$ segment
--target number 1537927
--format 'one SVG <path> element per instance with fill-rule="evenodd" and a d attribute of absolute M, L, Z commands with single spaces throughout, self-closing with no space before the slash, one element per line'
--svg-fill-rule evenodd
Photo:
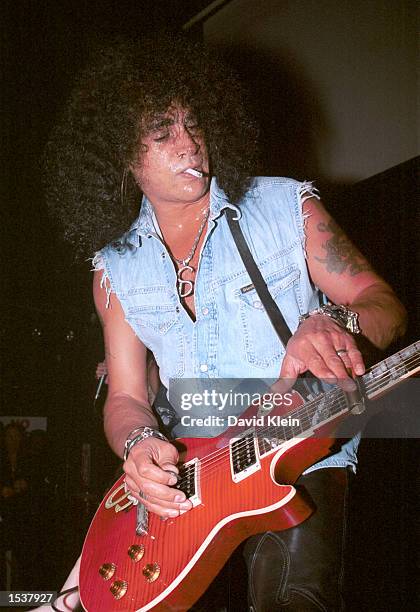
<path fill-rule="evenodd" d="M 52 603 L 56 599 L 57 593 L 53 591 L 0 591 L 0 606 L 5 607 L 19 607 L 32 606 Z"/>

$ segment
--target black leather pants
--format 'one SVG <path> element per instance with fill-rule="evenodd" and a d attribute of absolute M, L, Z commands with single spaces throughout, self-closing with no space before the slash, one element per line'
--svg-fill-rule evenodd
<path fill-rule="evenodd" d="M 316 504 L 316 510 L 308 520 L 294 528 L 283 531 L 259 534 L 248 539 L 234 554 L 206 592 L 192 608 L 190 612 L 268 612 L 337 612 L 344 609 L 341 593 L 343 577 L 344 544 L 346 528 L 348 486 L 352 473 L 344 468 L 325 468 L 300 477 L 296 484 L 296 488 L 306 491 Z M 248 581 L 243 563 L 245 559 L 248 570 Z M 245 594 L 247 581 L 248 585 L 248 603 Z"/>
<path fill-rule="evenodd" d="M 269 532 L 252 537 L 245 543 L 244 554 L 248 569 L 248 600 L 250 612 L 310 612 L 314 611 L 337 612 L 344 609 L 341 591 L 343 578 L 344 544 L 346 528 L 347 500 L 348 487 L 350 474 L 345 468 L 327 468 L 318 470 L 300 478 L 297 485 L 304 486 L 311 496 L 316 505 L 316 511 L 309 519 L 297 527 L 281 532 Z"/>
<path fill-rule="evenodd" d="M 343 574 L 344 546 L 346 526 L 348 486 L 352 473 L 344 468 L 324 468 L 301 477 L 295 485 L 299 488 L 304 487 L 316 504 L 316 511 L 307 521 L 289 530 L 259 534 L 248 539 L 242 548 L 248 571 L 248 582 L 244 571 L 242 555 L 236 552 L 206 592 L 192 608 L 191 612 L 293 612 L 337 612 L 344 609 L 341 593 Z M 245 595 L 247 581 L 248 583 L 248 604 Z"/>

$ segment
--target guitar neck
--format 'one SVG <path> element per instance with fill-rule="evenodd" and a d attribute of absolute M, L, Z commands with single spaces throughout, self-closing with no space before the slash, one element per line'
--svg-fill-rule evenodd
<path fill-rule="evenodd" d="M 245 425 L 251 427 L 241 435 L 232 437 L 229 446 L 213 452 L 199 460 L 195 459 L 182 466 L 180 473 L 183 485 L 182 489 L 191 499 L 197 491 L 198 473 L 212 472 L 220 458 L 230 455 L 230 463 L 235 482 L 246 478 L 258 468 L 259 458 L 276 450 L 284 445 L 293 446 L 318 432 L 321 438 L 328 438 L 336 429 L 338 422 L 352 412 L 354 406 L 343 391 L 336 386 L 303 403 L 297 394 L 298 404 L 287 413 L 259 416 L 252 416 Z M 389 391 L 403 381 L 420 371 L 420 340 L 410 346 L 385 359 L 369 369 L 360 379 L 360 387 L 364 396 L 370 400 L 375 399 Z"/>
<path fill-rule="evenodd" d="M 332 421 L 342 414 L 349 412 L 349 406 L 344 392 L 338 386 L 317 396 L 284 415 L 285 423 L 279 426 L 276 421 L 258 430 L 257 436 L 260 449 L 262 453 L 277 447 L 289 440 L 299 437 L 303 438 L 308 434 Z M 361 378 L 362 387 L 366 396 L 370 400 L 377 399 L 406 379 L 416 374 L 420 369 L 420 341 L 417 341 L 408 347 L 385 359 L 369 369 Z"/>
<path fill-rule="evenodd" d="M 389 357 L 370 368 L 362 378 L 366 394 L 369 399 L 374 399 L 386 393 L 401 382 L 408 378 L 413 376 L 420 371 L 420 341 L 416 341 L 411 345 Z"/>

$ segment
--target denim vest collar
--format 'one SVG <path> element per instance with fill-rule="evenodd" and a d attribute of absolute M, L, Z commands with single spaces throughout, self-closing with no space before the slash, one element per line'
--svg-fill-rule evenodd
<path fill-rule="evenodd" d="M 159 237 L 158 225 L 156 219 L 152 203 L 148 199 L 144 194 L 139 215 L 132 225 L 127 235 L 127 240 L 136 247 L 140 246 L 141 242 L 141 237 L 145 237 L 149 235 Z M 213 221 L 219 217 L 226 208 L 230 208 L 237 213 L 237 218 L 241 218 L 241 213 L 239 207 L 230 203 L 224 191 L 218 186 L 216 178 L 212 176 L 210 187 L 210 211 L 209 220 Z"/>

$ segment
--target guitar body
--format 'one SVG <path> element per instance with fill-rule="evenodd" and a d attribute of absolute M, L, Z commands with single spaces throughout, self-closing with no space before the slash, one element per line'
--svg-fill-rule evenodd
<path fill-rule="evenodd" d="M 269 530 L 281 530 L 293 527 L 308 518 L 313 510 L 310 502 L 299 495 L 293 485 L 303 470 L 330 453 L 335 441 L 333 431 L 349 413 L 349 406 L 341 391 L 337 390 L 304 404 L 300 396 L 293 391 L 293 407 L 274 409 L 269 416 L 299 415 L 303 423 L 301 435 L 293 430 L 291 434 L 272 426 L 244 431 L 246 427 L 230 428 L 219 437 L 176 440 L 181 459 L 180 473 L 184 486 L 178 485 L 193 503 L 193 508 L 179 517 L 162 521 L 157 515 L 150 513 L 147 534 L 136 535 L 137 509 L 127 497 L 121 476 L 101 504 L 92 522 L 83 547 L 80 574 L 80 593 L 82 605 L 89 612 L 144 612 L 151 610 L 158 612 L 186 612 L 206 589 L 239 543 L 251 535 Z M 374 399 L 420 369 L 420 341 L 374 367 L 363 377 L 366 396 Z M 256 407 L 250 407 L 243 417 L 256 418 Z"/>
<path fill-rule="evenodd" d="M 196 438 L 177 441 L 183 463 L 215 456 L 215 464 L 203 472 L 199 469 L 199 503 L 189 511 L 176 518 L 163 521 L 155 514 L 149 514 L 148 535 L 136 535 L 137 508 L 130 503 L 126 509 L 117 510 L 128 502 L 123 489 L 123 475 L 115 484 L 99 507 L 88 532 L 83 549 L 80 576 L 80 593 L 83 606 L 89 612 L 100 610 L 125 612 L 153 610 L 160 611 L 185 611 L 198 599 L 218 573 L 239 543 L 251 535 L 268 530 L 282 530 L 295 526 L 309 517 L 313 510 L 308 500 L 302 498 L 291 484 L 279 484 L 276 479 L 283 477 L 290 483 L 298 478 L 303 469 L 328 452 L 333 439 L 295 439 L 289 443 L 290 448 L 270 452 L 260 458 L 259 468 L 239 481 L 233 481 L 229 449 L 229 439 L 240 433 L 232 428 L 217 438 Z M 159 576 L 151 583 L 143 574 L 143 567 L 155 563 L 159 565 Z M 127 582 L 127 589 L 121 599 L 116 599 L 109 589 L 118 580 Z M 144 556 L 135 563 L 126 552 L 132 544 L 144 546 Z M 115 573 L 106 581 L 98 571 L 104 564 L 115 564 Z M 246 417 L 255 416 L 256 408 L 247 410 Z M 295 393 L 295 405 L 303 402 Z"/>

